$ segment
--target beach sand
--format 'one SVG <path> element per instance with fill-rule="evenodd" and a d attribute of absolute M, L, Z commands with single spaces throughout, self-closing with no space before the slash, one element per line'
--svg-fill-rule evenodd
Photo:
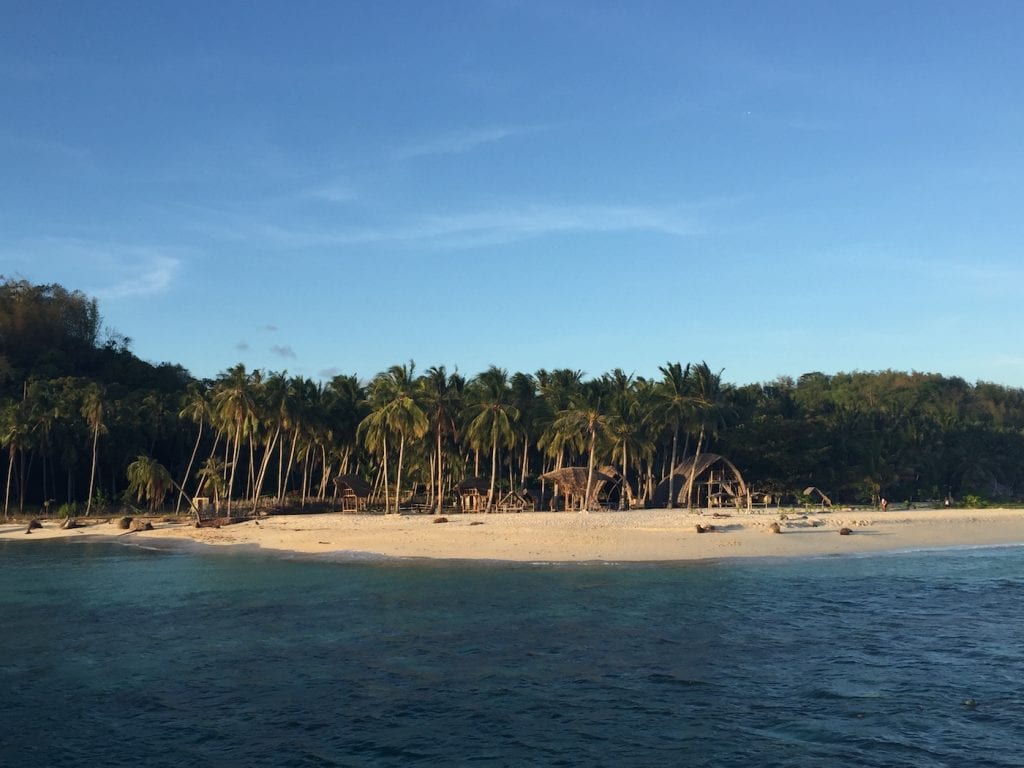
<path fill-rule="evenodd" d="M 831 512 L 782 510 L 727 513 L 729 517 L 713 518 L 711 514 L 662 509 L 581 513 L 447 514 L 448 523 L 435 524 L 433 515 L 356 515 L 350 514 L 282 515 L 216 528 L 196 528 L 190 524 L 153 521 L 154 531 L 125 533 L 112 522 L 81 521 L 85 527 L 61 531 L 56 521 L 44 521 L 44 527 L 26 535 L 24 524 L 0 524 L 0 540 L 83 539 L 125 536 L 125 543 L 195 542 L 214 547 L 240 545 L 276 553 L 364 553 L 391 557 L 496 560 L 524 562 L 615 562 L 684 561 L 739 557 L 800 557 L 970 546 L 1024 544 L 1024 510 L 990 509 L 934 509 L 875 511 L 837 509 Z M 714 532 L 697 534 L 696 525 L 715 525 Z M 778 521 L 782 533 L 771 534 L 769 526 Z M 851 535 L 838 535 L 841 527 L 851 528 Z"/>

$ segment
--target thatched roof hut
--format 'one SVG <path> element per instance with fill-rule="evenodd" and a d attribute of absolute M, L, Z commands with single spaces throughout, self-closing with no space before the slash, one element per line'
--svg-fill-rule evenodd
<path fill-rule="evenodd" d="M 479 477 L 465 479 L 454 488 L 459 501 L 459 505 L 462 512 L 477 512 L 486 511 L 488 494 L 490 489 L 490 483 L 488 479 Z"/>
<path fill-rule="evenodd" d="M 687 487 L 692 474 L 692 505 L 697 507 L 734 506 L 745 506 L 748 502 L 748 490 L 740 472 L 726 457 L 712 453 L 705 453 L 700 455 L 695 465 L 694 457 L 689 457 L 678 464 L 671 476 L 677 505 L 689 506 L 685 497 Z M 656 488 L 651 500 L 654 507 L 669 507 L 669 490 L 670 478 L 665 478 Z"/>
<path fill-rule="evenodd" d="M 358 475 L 346 474 L 337 476 L 334 480 L 335 488 L 335 497 L 340 500 L 342 512 L 366 511 L 369 498 L 372 494 L 372 487 Z"/>
<path fill-rule="evenodd" d="M 587 498 L 587 483 L 589 471 L 587 467 L 565 467 L 543 474 L 541 478 L 557 485 L 559 490 L 566 498 L 565 510 L 578 509 L 582 510 Z M 599 495 L 607 483 L 614 483 L 615 479 L 602 471 L 595 469 L 593 473 L 590 496 L 591 508 L 596 508 Z"/>
<path fill-rule="evenodd" d="M 816 487 L 810 486 L 803 490 L 803 495 L 812 500 L 816 497 L 819 499 L 822 509 L 829 508 L 832 506 L 832 501 L 826 494 Z"/>

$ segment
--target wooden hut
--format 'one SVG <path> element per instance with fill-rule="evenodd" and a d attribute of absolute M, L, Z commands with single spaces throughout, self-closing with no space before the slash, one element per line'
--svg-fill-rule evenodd
<path fill-rule="evenodd" d="M 565 497 L 565 510 L 583 510 L 587 496 L 587 484 L 589 471 L 587 467 L 565 467 L 542 475 L 543 479 L 553 483 L 558 487 L 558 492 Z M 600 509 L 598 498 L 606 484 L 615 482 L 613 478 L 596 468 L 593 473 L 590 497 L 590 509 Z"/>
<path fill-rule="evenodd" d="M 672 481 L 676 505 L 687 506 L 686 490 L 692 474 L 692 506 L 709 508 L 731 506 L 739 508 L 749 506 L 749 492 L 740 472 L 729 460 L 720 455 L 712 453 L 701 454 L 695 466 L 694 457 L 686 458 L 677 466 L 672 474 Z M 670 478 L 665 478 L 656 488 L 652 497 L 652 505 L 656 507 L 664 507 L 669 505 L 669 488 Z"/>
<path fill-rule="evenodd" d="M 349 474 L 337 476 L 334 481 L 335 487 L 335 499 L 340 502 L 341 512 L 353 512 L 366 511 L 372 491 L 371 486 L 358 476 Z"/>
<path fill-rule="evenodd" d="M 486 512 L 490 483 L 488 479 L 478 477 L 465 479 L 456 486 L 455 491 L 459 504 L 460 511 L 466 513 Z"/>

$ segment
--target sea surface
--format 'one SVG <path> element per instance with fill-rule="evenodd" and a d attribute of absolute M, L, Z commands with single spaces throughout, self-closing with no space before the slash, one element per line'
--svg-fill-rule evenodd
<path fill-rule="evenodd" d="M 795 560 L 738 560 L 695 564 L 527 565 L 389 560 L 271 558 L 248 552 L 154 551 L 116 544 L 57 541 L 0 543 L 0 765 L 20 768 L 68 766 L 745 766 L 1024 766 L 1024 547 L 1011 547 Z"/>

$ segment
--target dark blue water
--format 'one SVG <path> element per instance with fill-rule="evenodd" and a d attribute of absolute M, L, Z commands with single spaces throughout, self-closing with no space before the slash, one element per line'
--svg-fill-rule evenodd
<path fill-rule="evenodd" d="M 37 542 L 0 545 L 0 766 L 275 766 L 441 765 L 784 766 L 1024 766 L 1024 548 L 794 561 L 644 566 L 536 566 L 288 561 L 240 555 L 148 551 L 112 544 Z"/>

